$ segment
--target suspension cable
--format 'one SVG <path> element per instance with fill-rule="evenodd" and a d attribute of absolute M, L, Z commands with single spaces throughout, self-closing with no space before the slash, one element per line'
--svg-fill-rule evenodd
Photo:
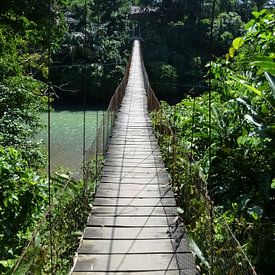
<path fill-rule="evenodd" d="M 83 92 L 82 90 L 83 96 L 83 145 L 83 149 L 82 147 L 83 153 L 83 161 L 82 165 L 83 169 L 82 172 L 84 188 L 84 193 L 85 191 L 87 186 L 86 167 L 86 119 L 87 99 L 87 90 L 86 92 L 87 87 L 86 82 L 87 84 L 87 53 L 86 55 L 87 47 L 87 0 L 85 0 L 84 3 L 84 48 L 83 46 L 84 52 L 84 73 L 82 86 Z"/>
<path fill-rule="evenodd" d="M 99 110 L 98 112 L 99 104 L 99 66 L 98 64 L 96 69 L 97 71 L 96 78 L 97 76 L 96 87 L 96 134 L 96 167 L 95 171 L 96 175 L 96 187 L 98 184 L 98 175 L 99 171 L 98 162 L 100 161 L 98 161 L 99 137 L 98 133 L 99 123 Z M 97 21 L 99 27 L 100 21 L 100 15 L 98 12 L 98 18 L 97 16 L 98 22 Z M 99 61 L 98 59 L 98 63 L 100 63 Z"/>
<path fill-rule="evenodd" d="M 51 15 L 51 0 L 48 0 L 48 52 L 47 63 L 48 69 L 47 90 L 48 91 L 47 98 L 47 114 L 48 112 L 47 120 L 47 124 L 48 130 L 47 134 L 48 138 L 48 167 L 47 171 L 48 181 L 48 205 L 50 210 L 48 216 L 49 225 L 49 229 L 50 253 L 50 271 L 52 275 L 53 273 L 53 250 L 52 229 L 52 221 L 51 200 L 51 85 L 50 80 L 51 82 L 51 78 L 50 73 L 51 75 L 50 67 L 52 50 L 51 47 L 52 41 L 51 43 L 52 38 L 51 27 L 52 20 Z"/>
<path fill-rule="evenodd" d="M 210 69 L 209 82 L 209 87 L 208 108 L 208 113 L 209 117 L 208 124 L 208 138 L 209 142 L 208 147 L 208 179 L 206 185 L 206 189 L 207 195 L 210 205 L 210 211 L 209 215 L 210 221 L 210 248 L 209 246 L 210 252 L 210 274 L 213 274 L 213 270 L 214 256 L 213 252 L 214 244 L 214 229 L 213 204 L 210 198 L 209 199 L 208 189 L 208 185 L 211 174 L 211 170 L 212 166 L 211 164 L 212 156 L 212 147 L 211 149 L 212 141 L 212 96 L 211 69 Z M 213 32 L 215 16 L 216 0 L 213 0 L 212 5 L 212 10 L 210 36 L 210 67 L 211 68 L 212 63 L 213 45 Z"/>

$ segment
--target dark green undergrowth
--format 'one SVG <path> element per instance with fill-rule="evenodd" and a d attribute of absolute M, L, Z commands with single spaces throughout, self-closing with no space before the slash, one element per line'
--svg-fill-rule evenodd
<path fill-rule="evenodd" d="M 211 94 L 207 93 L 195 98 L 187 97 L 173 107 L 163 101 L 161 111 L 153 113 L 153 121 L 166 165 L 173 178 L 173 187 L 177 195 L 180 213 L 190 235 L 194 242 L 193 247 L 204 273 L 223 274 L 245 274 L 252 271 L 248 259 L 259 274 L 271 274 L 275 267 L 275 245 L 274 241 L 275 227 L 275 183 L 274 124 L 275 97 L 274 82 L 274 50 L 275 40 L 272 34 L 274 29 L 274 15 L 264 11 L 252 13 L 254 18 L 246 25 L 245 36 L 236 38 L 225 58 L 219 58 L 209 64 L 208 74 L 211 78 Z M 172 133 L 167 129 L 171 127 Z"/>

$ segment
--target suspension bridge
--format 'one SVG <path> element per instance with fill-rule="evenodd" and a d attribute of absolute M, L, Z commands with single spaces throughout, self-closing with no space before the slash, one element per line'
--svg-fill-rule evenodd
<path fill-rule="evenodd" d="M 11 274 L 65 274 L 69 273 L 74 275 L 103 274 L 182 274 L 188 275 L 200 274 L 200 268 L 207 270 L 205 274 L 217 275 L 228 274 L 256 275 L 255 270 L 240 243 L 226 221 L 214 207 L 205 183 L 200 181 L 192 181 L 192 187 L 186 182 L 178 182 L 176 175 L 183 169 L 189 169 L 189 175 L 192 179 L 192 166 L 177 166 L 176 151 L 178 146 L 177 137 L 170 125 L 163 109 L 151 88 L 143 60 L 140 39 L 134 39 L 132 52 L 124 77 L 116 90 L 99 124 L 98 119 L 96 137 L 87 149 L 85 135 L 86 122 L 85 107 L 83 113 L 83 156 L 81 162 L 82 173 L 76 172 L 74 176 L 67 177 L 64 185 L 54 196 L 50 193 L 54 190 L 49 179 L 49 202 L 48 207 L 38 223 L 22 254 L 15 263 Z M 179 184 L 185 184 L 184 194 L 179 194 L 183 209 L 179 208 L 182 218 L 180 218 L 171 186 L 175 187 Z M 183 219 L 190 225 L 189 217 L 203 226 L 203 232 L 197 234 L 191 231 L 186 232 Z M 202 205 L 203 209 L 189 205 L 192 196 Z M 173 164 L 165 168 L 162 156 L 170 158 Z M 224 238 L 220 239 L 219 232 L 215 232 L 214 225 L 218 225 L 223 231 Z M 158 142 L 167 144 L 160 154 Z M 153 128 L 149 114 L 153 110 L 154 122 Z M 48 175 L 51 180 L 50 153 Z M 195 263 L 195 257 L 202 266 L 198 267 Z M 50 135 L 50 119 L 47 131 Z M 73 181 L 81 177 L 82 181 Z M 91 201 L 93 206 L 91 211 Z M 95 187 L 96 191 L 93 197 Z"/>
<path fill-rule="evenodd" d="M 157 109 L 161 114 L 155 126 L 160 129 L 158 140 L 167 139 L 169 145 L 164 150 L 164 155 L 175 155 L 177 137 L 168 123 L 162 123 L 166 119 L 159 102 L 151 88 L 143 61 L 140 39 L 136 38 L 133 43 L 132 53 L 123 79 L 114 94 L 100 124 L 97 119 L 97 135 L 87 150 L 86 145 L 86 94 L 83 90 L 83 157 L 81 163 L 82 168 L 81 196 L 77 196 L 60 207 L 59 203 L 69 194 L 75 193 L 74 177 L 65 177 L 66 182 L 57 195 L 51 192 L 55 190 L 51 185 L 51 152 L 50 148 L 51 126 L 50 112 L 51 94 L 50 73 L 48 81 L 48 173 L 48 207 L 34 231 L 23 252 L 16 262 L 11 274 L 62 274 L 69 271 L 72 275 L 97 274 L 177 274 L 192 275 L 200 272 L 195 263 L 195 256 L 207 274 L 215 275 L 230 274 L 256 274 L 255 270 L 238 240 L 223 217 L 213 207 L 213 203 L 208 194 L 207 185 L 201 182 L 193 182 L 193 197 L 205 207 L 196 213 L 196 222 L 203 224 L 203 232 L 196 236 L 189 232 L 190 244 L 182 219 L 178 216 L 175 198 L 170 183 L 174 183 L 174 174 L 180 172 L 174 158 L 168 174 L 163 162 L 159 147 L 150 120 L 149 113 Z M 188 185 L 185 190 L 185 219 L 198 210 L 189 206 L 191 189 Z M 92 209 L 85 226 L 85 220 L 90 204 L 94 186 L 100 174 L 100 181 L 97 186 Z M 211 88 L 209 94 L 209 138 L 211 141 Z M 85 49 L 87 45 L 87 2 L 85 1 Z M 211 46 L 213 43 L 213 33 L 215 0 L 213 2 L 211 29 Z M 213 229 L 216 222 L 223 231 L 223 238 L 215 237 L 220 234 Z M 140 11 L 132 9 L 132 19 L 142 18 Z M 85 61 L 83 68 L 83 87 L 86 82 L 87 65 Z M 189 174 L 192 178 L 192 167 L 189 162 L 183 169 L 189 169 Z M 194 98 L 192 121 L 194 129 L 195 102 Z M 79 231 L 85 228 L 78 244 Z M 49 42 L 49 65 L 52 50 Z M 105 161 L 101 172 L 101 162 L 104 154 Z M 211 149 L 208 157 L 211 161 Z M 80 173 L 74 176 L 79 179 Z M 76 204 L 82 205 L 77 209 Z M 49 29 L 49 41 L 51 37 Z M 49 11 L 51 6 L 49 1 Z"/>
<path fill-rule="evenodd" d="M 134 39 L 132 53 L 123 79 L 113 95 L 107 110 L 103 114 L 101 123 L 97 123 L 97 134 L 91 145 L 86 149 L 85 132 L 85 107 L 83 114 L 83 150 L 81 182 L 77 182 L 80 193 L 75 194 L 74 178 L 79 178 L 80 174 L 76 173 L 74 177 L 69 177 L 62 189 L 53 197 L 51 193 L 51 180 L 49 180 L 49 206 L 36 227 L 22 254 L 18 259 L 11 274 L 63 274 L 64 272 L 76 275 L 93 274 L 201 274 L 195 263 L 195 258 L 202 262 L 207 273 L 216 275 L 231 274 L 256 275 L 255 270 L 238 240 L 223 217 L 213 207 L 213 203 L 203 182 L 194 182 L 193 191 L 186 186 L 184 195 L 182 215 L 186 221 L 195 215 L 195 222 L 202 223 L 205 229 L 199 236 L 186 231 L 182 220 L 179 215 L 171 185 L 177 186 L 176 174 L 181 172 L 176 164 L 177 137 L 171 128 L 160 104 L 151 88 L 142 57 L 140 39 Z M 158 143 L 166 140 L 168 145 L 162 151 L 163 155 L 172 158 L 172 167 L 165 168 Z M 204 207 L 203 209 L 190 207 L 191 192 Z M 215 222 L 223 229 L 224 239 L 215 238 L 218 233 L 214 229 Z M 155 110 L 154 128 L 157 130 L 154 134 L 149 113 Z M 96 185 L 96 191 L 94 197 L 92 211 L 90 205 Z M 71 201 L 66 201 L 68 195 L 73 196 Z M 190 168 L 188 173 L 192 178 L 192 172 Z M 204 254 L 200 251 L 201 246 L 204 250 Z M 102 169 L 102 158 L 105 164 Z M 49 179 L 51 175 L 48 169 Z M 60 205 L 65 199 L 65 203 Z"/>
<path fill-rule="evenodd" d="M 178 216 L 173 192 L 169 183 L 169 177 L 162 161 L 157 141 L 153 132 L 148 112 L 148 98 L 146 86 L 147 81 L 144 72 L 139 39 L 134 41 L 127 82 L 119 111 L 116 118 L 103 169 L 102 177 L 96 193 L 92 211 L 89 218 L 79 247 L 72 274 L 91 274 L 112 273 L 127 274 L 131 273 L 146 274 L 196 274 L 194 259 L 188 245 L 188 240 Z"/>

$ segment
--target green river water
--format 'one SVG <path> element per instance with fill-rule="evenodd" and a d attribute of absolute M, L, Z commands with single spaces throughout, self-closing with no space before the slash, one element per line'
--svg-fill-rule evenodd
<path fill-rule="evenodd" d="M 81 159 L 83 148 L 83 111 L 60 111 L 55 111 L 51 113 L 51 167 L 53 171 L 60 167 L 63 167 L 73 171 L 77 169 Z M 96 134 L 97 124 L 97 115 L 99 123 L 101 121 L 103 113 L 102 111 L 86 111 L 86 149 L 91 144 Z M 48 130 L 47 125 L 48 117 L 47 113 L 42 113 L 41 118 L 42 122 L 46 127 L 39 133 L 38 138 L 42 139 L 46 147 L 48 142 Z"/>

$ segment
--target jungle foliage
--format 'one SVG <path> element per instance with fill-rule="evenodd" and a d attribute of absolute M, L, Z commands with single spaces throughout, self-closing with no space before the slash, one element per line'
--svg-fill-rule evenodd
<path fill-rule="evenodd" d="M 186 95 L 195 85 L 197 88 L 195 93 L 199 94 L 205 90 L 204 77 L 207 71 L 205 67 L 209 60 L 214 56 L 218 57 L 226 53 L 234 38 L 243 35 L 243 25 L 251 19 L 251 13 L 267 5 L 273 1 L 255 1 L 249 0 L 241 1 L 229 0 L 217 1 L 213 10 L 213 1 L 206 0 L 186 1 L 188 0 L 171 1 L 173 0 L 161 1 L 148 0 L 150 1 L 140 1 L 144 7 L 148 5 L 153 9 L 147 13 L 147 17 L 139 22 L 144 45 L 144 58 L 152 86 L 157 96 L 172 103 L 176 103 Z M 210 42 L 211 34 L 211 23 L 212 15 L 214 15 L 213 34 L 213 43 Z M 171 71 L 173 71 L 173 75 L 171 78 Z"/>
<path fill-rule="evenodd" d="M 50 61 L 49 46 L 53 52 L 59 48 L 67 27 L 63 10 L 67 4 L 66 1 L 51 1 L 51 9 L 46 1 L 33 0 L 33 1 L 1 1 L 0 32 L 0 183 L 0 274 L 11 272 L 27 244 L 32 238 L 40 224 L 39 238 L 40 242 L 35 239 L 35 255 L 33 250 L 31 256 L 26 264 L 25 269 L 34 261 L 40 262 L 40 272 L 45 266 L 45 261 L 49 267 L 49 258 L 46 253 L 45 247 L 49 247 L 45 242 L 49 240 L 48 219 L 47 211 L 49 198 L 48 180 L 45 174 L 46 152 L 42 145 L 41 141 L 36 139 L 36 135 L 41 128 L 40 112 L 46 110 L 49 90 L 53 91 L 46 83 L 49 78 L 49 65 Z M 67 270 L 71 263 L 71 254 L 69 248 L 78 246 L 78 235 L 71 235 L 71 229 L 81 230 L 88 211 L 94 183 L 91 183 L 87 193 L 83 194 L 83 183 L 73 180 L 63 194 L 63 203 L 51 214 L 53 218 L 64 221 L 62 218 L 67 214 L 68 218 L 66 222 L 73 222 L 74 228 L 69 224 L 60 231 L 60 224 L 56 223 L 55 231 L 57 238 L 53 240 L 56 246 L 62 246 L 63 255 L 58 265 Z M 51 194 L 53 202 L 68 183 L 67 177 L 54 176 L 51 180 Z M 78 223 L 76 218 L 81 218 L 80 211 L 85 217 Z M 72 205 L 78 204 L 78 206 L 72 210 Z M 83 203 L 78 203 L 81 197 Z M 71 211 L 70 215 L 65 211 Z M 22 270 L 17 274 L 22 274 Z"/>
<path fill-rule="evenodd" d="M 15 260 L 22 252 L 24 246 L 30 235 L 34 225 L 46 207 L 46 199 L 47 185 L 45 175 L 40 171 L 45 164 L 45 156 L 40 142 L 33 138 L 41 127 L 39 117 L 40 111 L 45 109 L 45 99 L 43 95 L 47 87 L 43 82 L 47 77 L 47 48 L 45 27 L 41 29 L 41 25 L 46 25 L 48 19 L 41 15 L 47 8 L 45 4 L 33 1 L 34 7 L 37 7 L 37 13 L 33 10 L 32 6 L 26 5 L 25 1 L 5 1 L 1 7 L 0 32 L 0 133 L 0 176 L 1 180 L 0 191 L 0 266 L 0 273 L 4 273 L 13 265 Z M 32 70 L 40 78 L 36 80 L 31 74 Z M 58 31 L 52 40 L 58 42 Z M 54 12 L 51 16 L 57 16 Z M 52 27 L 57 29 L 56 24 Z"/>
<path fill-rule="evenodd" d="M 274 126 L 275 97 L 274 80 L 274 50 L 275 46 L 274 31 L 274 14 L 264 9 L 259 12 L 254 11 L 251 19 L 245 26 L 244 36 L 235 38 L 225 57 L 218 58 L 208 64 L 207 82 L 210 87 L 210 91 L 196 97 L 189 96 L 174 106 L 170 106 L 166 103 L 162 102 L 162 110 L 167 118 L 175 136 L 173 140 L 176 149 L 173 154 L 168 154 L 171 139 L 163 129 L 159 116 L 155 114 L 155 122 L 158 126 L 156 130 L 161 133 L 160 140 L 165 160 L 174 179 L 174 187 L 178 195 L 178 201 L 181 206 L 183 219 L 191 236 L 195 240 L 206 259 L 210 260 L 207 241 L 205 241 L 206 220 L 205 212 L 208 207 L 200 196 L 200 190 L 207 188 L 208 194 L 213 201 L 215 213 L 219 213 L 228 224 L 252 262 L 259 274 L 271 274 L 275 266 L 274 258 L 275 208 L 274 169 L 275 165 L 274 142 L 275 135 Z M 226 228 L 221 226 L 220 218 L 214 216 L 215 243 L 219 242 L 226 234 Z"/>
<path fill-rule="evenodd" d="M 66 23 L 68 28 L 60 47 L 53 55 L 52 76 L 52 80 L 55 85 L 57 94 L 64 99 L 75 100 L 82 102 L 83 92 L 87 95 L 89 104 L 94 105 L 99 102 L 102 105 L 107 104 L 113 92 L 120 81 L 123 77 L 125 68 L 129 57 L 129 50 L 131 46 L 130 34 L 131 26 L 128 19 L 129 10 L 131 1 L 126 0 L 104 1 L 95 0 L 91 1 L 87 1 L 87 7 L 84 0 L 70 0 L 63 10 Z"/>
<path fill-rule="evenodd" d="M 56 175 L 51 178 L 51 190 L 49 190 L 49 179 L 45 176 L 46 152 L 40 140 L 36 140 L 36 135 L 41 128 L 40 112 L 46 110 L 50 92 L 50 102 L 73 97 L 82 101 L 84 91 L 88 96 L 93 95 L 93 105 L 105 97 L 106 102 L 123 75 L 129 54 L 129 29 L 128 16 L 130 1 L 111 1 L 54 0 L 1 1 L 0 14 L 0 179 L 0 273 L 12 272 L 21 254 L 20 264 L 15 271 L 19 274 L 26 272 L 42 273 L 57 272 L 67 272 L 72 262 L 72 256 L 78 244 L 79 231 L 83 226 L 89 211 L 95 185 L 93 179 L 88 185 L 71 179 L 70 175 L 62 173 L 63 177 Z M 50 248 L 53 244 L 55 249 L 54 262 L 50 265 Z M 52 230 L 54 237 L 49 236 L 49 223 L 53 223 Z M 49 213 L 49 194 L 51 194 L 51 210 Z M 23 249 L 28 242 L 28 250 Z M 62 194 L 62 203 L 58 200 Z"/>

